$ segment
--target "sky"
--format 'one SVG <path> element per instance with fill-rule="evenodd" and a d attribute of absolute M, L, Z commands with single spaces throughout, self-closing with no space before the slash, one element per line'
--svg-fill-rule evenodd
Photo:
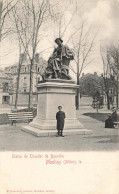
<path fill-rule="evenodd" d="M 64 42 L 64 44 L 67 44 L 71 48 L 73 48 L 73 43 L 70 41 L 67 43 L 68 38 L 70 37 L 71 33 L 73 33 L 80 25 L 83 20 L 87 21 L 86 28 L 86 29 L 90 29 L 91 26 L 91 30 L 90 41 L 94 34 L 97 33 L 94 43 L 94 48 L 92 53 L 89 59 L 93 59 L 92 62 L 83 69 L 82 73 L 92 73 L 96 72 L 99 74 L 101 74 L 103 70 L 103 66 L 100 54 L 100 44 L 104 45 L 110 42 L 114 42 L 118 43 L 119 41 L 119 27 L 118 23 L 119 13 L 119 0 L 86 0 L 88 1 L 82 0 L 77 0 L 77 10 L 73 17 L 73 18 L 72 17 L 72 13 L 73 13 L 76 5 L 74 0 L 63 0 L 59 6 L 59 10 L 64 14 L 63 16 L 61 28 L 61 33 L 63 33 L 63 31 L 70 20 L 71 19 L 71 17 L 72 19 L 70 23 L 67 28 L 62 38 Z M 54 23 L 48 22 L 44 28 L 43 29 L 43 37 L 39 45 L 38 46 L 38 50 L 43 58 L 47 60 L 52 53 L 53 50 L 56 45 L 55 45 L 54 41 L 59 35 L 59 26 L 57 22 Z M 16 40 L 12 37 L 12 38 L 9 37 L 2 41 L 0 49 L 0 64 L 2 68 L 13 64 L 18 61 L 19 51 L 18 53 L 18 48 Z M 78 34 L 74 38 L 75 44 L 76 44 Z M 53 0 L 54 4 L 57 0 Z M 75 65 L 74 63 L 74 67 L 75 69 Z M 43 52 L 41 51 L 46 50 Z M 51 49 L 46 49 L 49 48 Z"/>

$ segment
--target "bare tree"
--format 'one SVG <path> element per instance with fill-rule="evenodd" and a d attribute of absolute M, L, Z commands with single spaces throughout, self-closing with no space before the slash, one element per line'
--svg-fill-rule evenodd
<path fill-rule="evenodd" d="M 30 0 L 22 0 L 19 2 L 19 6 L 17 8 L 15 7 L 13 11 L 14 13 L 15 19 L 17 22 L 17 29 L 19 36 L 20 43 L 21 43 L 24 50 L 28 56 L 28 57 L 30 61 L 30 80 L 29 95 L 29 99 L 28 108 L 32 108 L 33 104 L 32 104 L 33 84 L 33 68 L 35 60 L 35 55 L 37 51 L 37 48 L 42 38 L 42 25 L 49 21 L 48 20 L 53 18 L 54 14 L 55 13 L 52 14 L 53 5 L 50 4 L 49 0 L 36 0 L 38 1 Z M 21 7 L 21 10 L 18 9 Z"/>
<path fill-rule="evenodd" d="M 117 50 L 114 49 L 116 48 L 111 46 L 113 45 L 110 46 L 104 46 L 102 47 L 101 45 L 100 50 L 101 56 L 103 63 L 103 73 L 102 75 L 104 83 L 104 89 L 107 99 L 107 109 L 110 109 L 110 96 L 109 91 L 110 93 L 110 89 L 112 86 L 114 91 L 116 87 L 116 103 L 118 108 L 118 68 L 119 70 L 118 63 L 118 54 Z"/>
<path fill-rule="evenodd" d="M 16 92 L 15 103 L 15 107 L 14 105 L 15 109 L 17 109 L 18 97 L 19 91 L 20 77 L 21 66 L 23 61 L 23 57 L 21 57 L 21 50 L 22 52 L 21 48 L 21 44 L 19 42 L 19 61 L 18 65 L 17 78 L 17 83 Z"/>
<path fill-rule="evenodd" d="M 104 48 L 100 47 L 100 52 L 103 63 L 103 72 L 102 76 L 104 84 L 104 89 L 107 99 L 107 109 L 110 109 L 109 92 L 109 88 L 110 86 L 109 75 L 110 75 L 109 72 L 109 67 L 105 53 L 105 52 Z"/>
<path fill-rule="evenodd" d="M 0 41 L 1 41 L 7 37 L 12 31 L 13 22 L 12 24 L 10 21 L 10 19 L 8 23 L 9 15 L 12 10 L 16 5 L 18 1 L 19 0 L 0 0 Z"/>
<path fill-rule="evenodd" d="M 19 61 L 18 65 L 17 78 L 17 82 L 16 93 L 15 102 L 15 106 L 14 106 L 16 110 L 17 108 L 18 99 L 19 89 L 20 77 L 21 67 L 23 60 L 23 55 L 21 58 L 22 49 L 22 45 L 21 40 L 19 34 L 19 33 L 18 18 L 16 17 L 14 9 L 13 11 L 12 11 L 15 23 L 16 30 L 14 31 L 14 35 L 17 37 L 19 49 Z"/>
<path fill-rule="evenodd" d="M 90 56 L 92 53 L 94 45 L 94 41 L 96 37 L 97 33 L 97 32 L 91 36 L 91 33 L 90 28 L 86 29 L 86 23 L 84 22 L 83 21 L 79 29 L 76 31 L 76 36 L 74 36 L 75 34 L 71 35 L 72 42 L 73 42 L 75 57 L 76 71 L 71 65 L 71 70 L 76 74 L 77 80 L 77 85 L 79 86 L 79 82 L 80 76 L 82 72 L 83 69 L 87 67 L 92 61 L 91 57 Z M 79 107 L 79 87 L 78 87 L 77 91 L 76 102 L 76 108 L 78 111 Z"/>
<path fill-rule="evenodd" d="M 119 45 L 117 46 L 116 46 L 113 44 L 111 44 L 111 45 L 107 47 L 107 59 L 109 66 L 110 70 L 110 74 L 112 78 L 114 86 L 116 87 L 116 102 L 117 108 L 119 107 L 119 103 L 118 101 L 119 95 L 118 97 L 119 93 L 118 95 L 119 89 Z"/>
<path fill-rule="evenodd" d="M 63 20 L 65 20 L 65 11 L 67 11 L 68 7 L 68 5 L 65 7 L 58 22 L 59 32 L 59 37 L 62 38 L 65 36 L 66 32 L 70 33 L 67 38 L 66 43 L 67 44 L 69 43 L 69 41 L 73 48 L 72 50 L 74 51 L 75 55 L 75 60 L 76 68 L 73 68 L 73 66 L 71 64 L 69 68 L 71 69 L 76 76 L 77 78 L 77 85 L 79 85 L 79 79 L 82 71 L 88 64 L 92 62 L 92 59 L 90 59 L 90 56 L 93 50 L 94 43 L 95 37 L 96 39 L 97 32 L 95 33 L 91 36 L 91 27 L 86 27 L 88 26 L 87 22 L 81 20 L 80 14 L 79 13 L 80 11 L 77 6 L 77 1 L 75 1 L 74 11 L 72 11 L 72 15 L 71 16 L 67 21 L 67 22 L 63 24 Z M 73 26 L 72 29 L 74 30 L 70 30 L 70 24 L 72 27 L 73 21 L 77 18 L 80 22 L 79 23 L 78 29 L 77 27 L 73 29 Z M 79 108 L 79 89 L 78 87 L 76 101 L 76 106 L 78 110 Z M 80 10 L 82 6 L 83 5 L 80 5 Z M 76 15 L 76 18 L 75 17 Z"/>

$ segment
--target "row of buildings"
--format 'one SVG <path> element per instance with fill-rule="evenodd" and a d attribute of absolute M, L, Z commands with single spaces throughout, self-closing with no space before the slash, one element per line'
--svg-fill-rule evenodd
<path fill-rule="evenodd" d="M 17 84 L 18 72 L 18 63 L 14 64 L 14 65 L 6 67 L 5 68 L 4 70 L 0 70 L 0 104 L 5 104 L 14 105 L 15 101 L 15 97 Z M 22 62 L 21 68 L 20 71 L 20 79 L 19 90 L 18 101 L 18 105 L 22 105 L 26 106 L 28 103 L 29 88 L 30 80 L 30 62 L 26 54 L 21 54 Z M 47 62 L 42 58 L 40 58 L 38 52 L 35 56 L 35 62 L 33 68 L 33 103 L 34 105 L 37 104 L 37 89 L 36 85 L 42 78 L 41 74 L 42 75 L 47 65 Z"/>
<path fill-rule="evenodd" d="M 0 105 L 3 104 L 15 105 L 16 91 L 17 86 L 18 70 L 18 61 L 17 63 L 11 66 L 5 67 L 5 69 L 4 70 L 0 70 Z M 26 54 L 21 54 L 22 63 L 20 73 L 19 96 L 18 94 L 18 105 L 23 106 L 27 106 L 28 104 L 29 93 L 30 75 L 30 62 Z M 39 57 L 39 56 L 38 52 L 35 56 L 35 62 L 33 68 L 33 104 L 36 105 L 37 103 L 37 88 L 36 86 L 38 82 L 42 80 L 42 75 L 47 66 L 47 63 L 43 58 Z M 115 104 L 116 102 L 116 98 L 114 94 L 114 88 L 110 86 L 110 95 L 109 93 L 110 98 L 110 102 L 111 104 Z M 104 104 L 107 102 L 106 97 L 104 94 Z M 95 71 L 94 76 L 97 76 L 97 74 Z M 82 78 L 85 77 L 84 73 L 83 75 L 82 73 Z"/>

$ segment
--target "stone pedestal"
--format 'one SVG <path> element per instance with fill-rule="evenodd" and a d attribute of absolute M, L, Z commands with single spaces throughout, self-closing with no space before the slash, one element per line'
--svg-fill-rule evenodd
<path fill-rule="evenodd" d="M 69 80 L 51 79 L 41 83 L 37 84 L 38 94 L 37 115 L 35 119 L 29 124 L 30 125 L 25 127 L 25 131 L 29 132 L 37 136 L 54 135 L 52 134 L 56 135 L 57 134 L 56 125 L 56 112 L 58 112 L 58 106 L 62 106 L 64 113 L 65 111 L 66 116 L 64 130 L 64 134 L 68 133 L 71 134 L 86 134 L 91 132 L 91 131 L 84 129 L 82 124 L 80 122 L 76 117 L 75 97 L 77 88 L 78 87 L 74 82 L 74 81 Z"/>

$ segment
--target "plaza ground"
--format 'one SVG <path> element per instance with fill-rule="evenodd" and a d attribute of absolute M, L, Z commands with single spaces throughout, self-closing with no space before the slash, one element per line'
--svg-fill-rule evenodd
<path fill-rule="evenodd" d="M 15 126 L 11 126 L 10 124 L 6 125 L 0 125 L 0 151 L 117 151 L 119 148 L 119 130 L 118 128 L 112 129 L 104 128 L 104 122 L 95 119 L 85 115 L 83 114 L 88 113 L 96 113 L 96 110 L 90 107 L 91 106 L 87 106 L 83 107 L 83 105 L 78 112 L 77 110 L 77 116 L 84 127 L 86 129 L 92 130 L 92 134 L 86 135 L 67 135 L 63 138 L 64 137 L 49 136 L 51 137 L 37 137 L 25 132 L 21 130 L 23 128 L 23 124 L 18 124 Z M 108 111 L 105 110 L 100 110 L 100 114 L 101 112 L 103 113 Z"/>

